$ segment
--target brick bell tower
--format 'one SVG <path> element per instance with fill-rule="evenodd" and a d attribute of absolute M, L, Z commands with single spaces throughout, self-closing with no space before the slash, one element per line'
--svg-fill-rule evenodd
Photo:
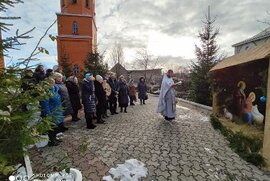
<path fill-rule="evenodd" d="M 61 67 L 61 61 L 66 58 L 69 60 L 72 71 L 77 64 L 80 70 L 84 69 L 84 61 L 88 53 L 96 49 L 97 41 L 97 29 L 95 21 L 95 0 L 60 0 L 61 13 L 57 13 L 58 33 L 57 40 L 58 62 Z"/>

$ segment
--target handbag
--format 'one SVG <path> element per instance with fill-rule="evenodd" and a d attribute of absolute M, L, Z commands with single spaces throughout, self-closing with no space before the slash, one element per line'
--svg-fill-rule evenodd
<path fill-rule="evenodd" d="M 148 100 L 148 94 L 146 92 L 145 99 L 143 100 Z"/>

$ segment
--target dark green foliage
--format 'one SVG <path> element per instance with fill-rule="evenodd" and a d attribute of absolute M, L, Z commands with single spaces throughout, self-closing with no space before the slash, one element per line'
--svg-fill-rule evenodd
<path fill-rule="evenodd" d="M 219 120 L 214 116 L 212 114 L 211 119 L 211 123 L 214 129 L 217 129 L 221 131 L 221 132 L 226 138 L 229 142 L 229 146 L 242 158 L 248 162 L 249 162 L 259 167 L 266 166 L 266 162 L 265 160 L 259 153 L 263 145 L 263 142 L 259 138 L 246 136 L 241 132 L 237 132 L 235 133 L 221 124 Z"/>
<path fill-rule="evenodd" d="M 103 56 L 98 52 L 93 52 L 95 53 L 90 53 L 88 54 L 84 63 L 85 69 L 86 69 L 85 71 L 93 73 L 95 75 L 105 75 L 107 73 L 108 69 L 108 65 L 103 63 Z"/>
<path fill-rule="evenodd" d="M 22 60 L 17 64 L 21 66 L 13 66 L 6 68 L 0 70 L 0 180 L 4 180 L 10 173 L 14 171 L 14 165 L 20 163 L 29 146 L 39 141 L 40 139 L 40 135 L 46 133 L 50 130 L 52 125 L 50 116 L 43 119 L 37 114 L 39 111 L 39 101 L 48 98 L 48 85 L 33 85 L 33 82 L 28 85 L 32 88 L 22 91 L 22 85 L 23 83 L 22 78 L 26 69 L 29 69 L 28 65 L 29 61 L 34 60 L 31 58 L 39 53 L 35 51 L 40 51 L 45 53 L 49 53 L 43 48 L 38 46 L 42 38 L 41 39 L 28 59 Z M 0 41 L 0 53 L 6 55 L 9 49 L 18 49 L 17 46 L 24 45 L 20 41 L 20 39 L 27 39 L 32 37 L 29 34 L 34 28 L 22 34 L 20 34 L 18 29 L 15 35 L 4 39 Z M 19 0 L 0 0 L 0 12 L 5 12 L 8 7 L 13 7 L 15 4 L 23 2 Z M 8 24 L 1 22 L 0 27 L 2 31 L 7 31 L 12 24 Z M 20 19 L 15 17 L 1 17 L 2 20 L 9 20 Z"/>
<path fill-rule="evenodd" d="M 21 70 L 9 68 L 1 71 L 0 75 L 0 168 L 2 166 L 3 170 L 0 169 L 0 173 L 4 172 L 5 167 L 15 164 L 18 159 L 22 158 L 29 145 L 36 143 L 40 139 L 40 135 L 46 133 L 50 129 L 52 124 L 49 117 L 42 119 L 35 113 L 39 112 L 39 101 L 46 99 L 49 95 L 47 91 L 49 87 L 46 85 L 33 85 L 33 89 L 23 91 L 22 88 Z M 26 110 L 22 109 L 23 105 L 27 105 L 28 109 Z M 1 164 L 5 164 L 5 166 L 1 165 Z"/>
<path fill-rule="evenodd" d="M 69 56 L 66 54 L 65 53 L 61 61 L 59 62 L 61 62 L 60 65 L 62 69 L 63 75 L 65 75 L 67 77 L 71 76 L 72 72 L 71 67 Z"/>
<path fill-rule="evenodd" d="M 203 20 L 204 25 L 203 29 L 199 33 L 199 38 L 201 43 L 200 46 L 196 45 L 195 48 L 196 48 L 195 52 L 197 57 L 197 63 L 193 62 L 191 66 L 191 70 L 190 77 L 191 85 L 189 94 L 189 98 L 193 101 L 202 104 L 212 106 L 212 97 L 211 93 L 212 87 L 212 77 L 209 72 L 212 67 L 219 61 L 218 52 L 219 48 L 216 42 L 217 35 L 219 34 L 219 30 L 214 28 L 213 24 L 216 20 L 211 20 L 210 14 L 204 22 Z"/>

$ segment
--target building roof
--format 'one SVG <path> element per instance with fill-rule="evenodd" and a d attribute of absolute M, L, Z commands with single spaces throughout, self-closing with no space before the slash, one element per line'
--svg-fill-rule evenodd
<path fill-rule="evenodd" d="M 226 58 L 211 69 L 210 71 L 214 71 L 222 69 L 229 67 L 238 65 L 254 61 L 261 60 L 266 58 L 270 58 L 270 42 L 266 42 L 258 46 L 253 49 L 248 50 L 244 52 L 234 55 L 230 57 Z"/>
<path fill-rule="evenodd" d="M 231 46 L 234 47 L 239 46 L 245 44 L 256 41 L 266 38 L 270 37 L 270 27 L 266 29 L 261 32 L 250 38 L 240 42 L 233 45 Z"/>

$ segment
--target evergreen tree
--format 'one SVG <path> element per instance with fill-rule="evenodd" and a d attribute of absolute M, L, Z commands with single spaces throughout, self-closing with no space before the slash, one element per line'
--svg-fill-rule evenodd
<path fill-rule="evenodd" d="M 65 53 L 61 61 L 60 65 L 62 69 L 63 74 L 67 77 L 71 76 L 72 72 L 70 65 L 71 65 L 70 63 L 70 59 L 68 55 L 66 54 Z"/>
<path fill-rule="evenodd" d="M 100 53 L 96 51 L 97 52 L 90 53 L 88 54 L 84 63 L 85 69 L 85 70 L 94 74 L 95 75 L 103 75 L 107 73 L 108 71 L 108 65 L 103 62 L 103 57 Z"/>
<path fill-rule="evenodd" d="M 219 48 L 216 42 L 217 35 L 219 34 L 219 29 L 215 28 L 214 25 L 215 19 L 211 19 L 210 9 L 207 17 L 206 15 L 206 20 L 202 21 L 204 25 L 202 29 L 199 33 L 200 45 L 195 45 L 195 51 L 197 58 L 197 63 L 193 62 L 191 66 L 190 83 L 190 89 L 189 96 L 192 101 L 203 104 L 208 105 L 212 105 L 212 96 L 211 92 L 212 88 L 212 78 L 209 72 L 212 67 L 220 60 L 218 53 Z"/>

